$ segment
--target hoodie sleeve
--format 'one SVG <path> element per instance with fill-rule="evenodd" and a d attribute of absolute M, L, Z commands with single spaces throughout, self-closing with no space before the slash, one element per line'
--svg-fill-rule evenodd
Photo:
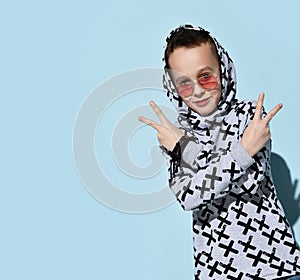
<path fill-rule="evenodd" d="M 220 155 L 213 157 L 205 154 L 203 150 L 203 145 L 199 144 L 194 137 L 183 136 L 177 144 L 172 152 L 168 152 L 169 162 L 169 171 L 170 175 L 169 184 L 171 189 L 184 210 L 191 210 L 204 208 L 214 200 L 219 198 L 225 195 L 232 190 L 239 193 L 255 193 L 260 184 L 264 179 L 266 170 L 268 166 L 270 151 L 270 141 L 252 158 L 238 141 L 229 149 Z M 200 158 L 205 156 L 210 158 L 205 165 L 201 166 L 198 163 Z M 250 117 L 244 125 L 246 127 L 250 121 Z"/>

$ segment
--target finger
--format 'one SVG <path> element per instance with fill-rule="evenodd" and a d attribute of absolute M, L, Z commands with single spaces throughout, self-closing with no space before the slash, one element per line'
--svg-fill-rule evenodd
<path fill-rule="evenodd" d="M 149 126 L 150 126 L 158 131 L 160 126 L 159 124 L 152 120 L 146 118 L 142 116 L 140 116 L 139 115 L 138 120 L 144 123 Z"/>
<path fill-rule="evenodd" d="M 151 100 L 150 105 L 158 117 L 162 124 L 163 123 L 165 124 L 169 123 L 170 123 L 170 122 L 159 107 L 153 100 L 152 102 Z"/>
<path fill-rule="evenodd" d="M 277 113 L 277 112 L 284 106 L 280 103 L 278 104 L 268 113 L 264 119 L 264 121 L 268 124 Z"/>
<path fill-rule="evenodd" d="M 263 105 L 264 99 L 264 93 L 260 93 L 256 106 L 256 107 L 254 115 L 254 119 L 261 119 Z"/>

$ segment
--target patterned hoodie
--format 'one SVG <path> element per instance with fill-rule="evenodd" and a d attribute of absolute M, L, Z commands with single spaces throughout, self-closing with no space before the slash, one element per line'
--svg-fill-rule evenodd
<path fill-rule="evenodd" d="M 282 207 L 277 197 L 271 174 L 270 164 L 271 140 L 253 157 L 249 155 L 240 143 L 244 131 L 255 114 L 256 101 L 237 101 L 236 96 L 236 80 L 234 64 L 225 49 L 212 37 L 217 49 L 221 65 L 222 94 L 216 112 L 206 117 L 201 116 L 187 107 L 176 91 L 167 71 L 165 71 L 163 83 L 169 98 L 174 105 L 179 115 L 176 125 L 184 131 L 185 135 L 180 140 L 172 152 L 164 152 L 169 162 L 169 170 L 170 174 L 169 185 L 183 209 L 193 211 L 193 235 L 194 249 L 195 279 L 275 279 L 300 273 L 300 254 L 293 236 L 291 228 L 286 218 Z M 168 44 L 171 35 L 183 28 L 197 30 L 204 29 L 190 25 L 184 25 L 172 31 L 167 39 Z"/>

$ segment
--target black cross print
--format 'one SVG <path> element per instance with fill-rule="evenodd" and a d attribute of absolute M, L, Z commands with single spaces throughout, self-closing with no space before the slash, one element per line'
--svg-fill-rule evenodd
<path fill-rule="evenodd" d="M 213 120 L 206 120 L 206 121 L 210 126 L 214 126 L 221 127 L 222 123 L 222 121 L 218 121 L 215 119 Z"/>
<path fill-rule="evenodd" d="M 222 243 L 221 242 L 218 246 L 223 249 L 225 249 L 225 251 L 224 256 L 226 257 L 228 256 L 230 252 L 234 254 L 238 254 L 238 250 L 234 249 L 233 246 L 234 242 L 232 239 L 231 242 L 227 245 L 226 245 Z"/>
<path fill-rule="evenodd" d="M 230 175 L 230 180 L 234 180 L 233 179 L 235 175 L 235 174 L 239 174 L 241 171 L 239 169 L 235 169 L 236 164 L 234 163 L 236 162 L 231 162 L 231 166 L 230 169 L 223 169 L 224 174 L 225 173 L 229 173 Z"/>
<path fill-rule="evenodd" d="M 255 250 L 256 248 L 255 246 L 251 245 L 251 244 L 253 237 L 254 236 L 249 236 L 248 241 L 246 242 L 241 241 L 241 240 L 237 242 L 240 244 L 244 246 L 243 252 L 245 252 L 245 253 L 249 250 L 247 249 Z"/>
<path fill-rule="evenodd" d="M 217 152 L 212 152 L 211 155 L 212 156 L 208 159 L 213 162 L 211 163 L 216 163 L 220 161 L 221 157 L 219 153 Z"/>
<path fill-rule="evenodd" d="M 248 109 L 248 113 L 251 117 L 249 118 L 253 119 L 254 114 L 255 106 L 251 106 L 253 105 L 249 102 L 248 104 L 250 105 Z"/>
<path fill-rule="evenodd" d="M 200 124 L 200 121 L 197 120 L 194 124 L 193 124 L 191 120 L 191 125 L 192 123 L 193 127 L 194 130 L 197 130 L 201 127 L 197 126 Z M 208 136 L 210 136 L 210 131 L 208 127 L 205 128 L 200 130 L 204 131 L 203 130 L 205 131 L 205 135 Z"/>
<path fill-rule="evenodd" d="M 257 154 L 253 156 L 253 157 L 256 162 L 258 166 L 262 167 L 262 162 L 261 161 L 262 157 L 261 157 L 260 153 Z M 260 172 L 258 171 L 260 170 L 256 169 L 257 172 Z M 256 176 L 259 174 L 255 174 Z M 257 179 L 257 177 L 254 178 Z M 262 174 L 262 171 L 261 172 Z"/>
<path fill-rule="evenodd" d="M 241 120 L 238 120 L 238 123 L 233 125 L 234 128 L 239 128 L 241 123 Z"/>
<path fill-rule="evenodd" d="M 258 254 L 257 255 L 248 253 L 247 254 L 246 256 L 249 258 L 254 260 L 252 266 L 256 267 L 259 262 L 261 262 L 265 264 L 267 263 L 267 260 L 266 260 L 262 258 L 261 257 L 263 253 L 264 252 L 260 250 Z"/>
<path fill-rule="evenodd" d="M 199 252 L 196 257 L 195 255 L 194 257 L 195 267 L 199 266 L 198 265 L 203 266 L 206 264 L 204 263 L 201 261 L 200 262 L 201 255 Z"/>
<path fill-rule="evenodd" d="M 236 92 L 235 87 L 234 89 L 235 85 L 235 82 L 234 81 L 230 79 L 230 81 L 227 86 L 227 91 L 229 92 L 233 91 Z M 229 104 L 228 100 L 226 103 Z"/>
<path fill-rule="evenodd" d="M 187 186 L 184 188 L 183 187 L 183 192 L 181 198 L 182 201 L 184 202 L 186 198 L 187 194 L 193 195 L 194 193 L 194 191 L 189 188 L 191 184 L 191 182 L 189 182 Z"/>
<path fill-rule="evenodd" d="M 237 213 L 236 215 L 236 219 L 239 219 L 241 215 L 245 217 L 249 216 L 248 215 L 245 211 L 244 213 L 243 210 L 244 203 L 241 203 L 240 208 L 238 209 L 234 207 L 232 207 L 232 210 L 236 212 Z"/>
<path fill-rule="evenodd" d="M 263 199 L 262 197 L 258 203 L 257 201 L 253 199 L 252 201 L 251 199 L 252 205 L 253 203 L 256 207 L 257 205 L 257 208 L 256 213 L 260 214 L 259 213 L 262 211 L 260 210 L 269 211 L 269 208 L 263 205 Z"/>
<path fill-rule="evenodd" d="M 290 254 L 294 254 L 294 253 L 296 250 L 297 248 L 298 250 L 296 242 L 291 243 L 287 241 L 286 242 L 285 240 L 284 245 L 290 246 L 288 247 L 291 247 Z"/>
<path fill-rule="evenodd" d="M 193 123 L 193 129 L 195 129 L 199 128 L 200 120 L 195 120 L 197 121 Z M 189 116 L 190 119 L 192 116 Z"/>
<path fill-rule="evenodd" d="M 221 133 L 223 133 L 223 137 L 222 140 L 226 140 L 227 136 L 229 135 L 233 136 L 235 134 L 234 131 L 230 131 L 231 125 L 228 125 L 226 128 L 226 130 L 222 129 L 221 127 L 220 132 Z"/>
<path fill-rule="evenodd" d="M 212 180 L 211 181 L 210 187 L 213 191 L 215 187 L 215 181 L 222 181 L 222 177 L 216 176 L 217 171 L 217 167 L 214 167 L 212 173 L 213 174 L 207 174 L 206 173 L 205 178 Z"/>
<path fill-rule="evenodd" d="M 228 264 L 226 264 L 220 263 L 220 267 L 221 266 L 226 269 L 224 269 L 224 274 L 228 274 L 229 271 L 236 272 L 237 270 L 236 268 L 232 267 L 232 264 L 234 259 L 232 258 L 231 257 Z"/>
<path fill-rule="evenodd" d="M 219 151 L 221 155 L 226 155 L 226 154 L 228 150 L 227 148 L 223 148 L 219 147 Z"/>
<path fill-rule="evenodd" d="M 287 217 L 282 216 L 277 210 L 274 209 L 270 211 L 273 212 L 271 213 L 278 215 L 278 222 L 280 223 L 284 222 L 288 227 L 289 225 L 289 224 L 286 218 Z"/>
<path fill-rule="evenodd" d="M 201 215 L 202 216 L 206 216 L 208 218 L 215 213 L 213 209 L 207 208 L 205 208 L 205 209 Z"/>
<path fill-rule="evenodd" d="M 219 216 L 216 218 L 221 221 L 220 222 L 218 226 L 220 229 L 223 225 L 224 224 L 231 225 L 232 223 L 231 221 L 227 220 L 228 214 L 228 212 L 225 217 Z"/>
<path fill-rule="evenodd" d="M 202 187 L 198 186 L 194 187 L 199 190 L 200 190 L 200 197 L 202 198 L 204 197 L 204 193 L 211 190 L 209 189 L 211 188 L 207 188 L 206 185 L 207 181 L 205 180 L 203 180 L 202 183 Z"/>
<path fill-rule="evenodd" d="M 259 277 L 260 274 L 262 270 L 260 268 L 259 270 L 258 268 L 257 273 L 256 275 L 252 275 L 248 273 L 247 272 L 246 276 L 254 280 L 265 280 L 265 278 L 263 278 Z"/>
<path fill-rule="evenodd" d="M 211 140 L 205 141 L 201 140 L 200 143 L 204 145 L 209 145 L 207 144 L 213 145 L 214 143 L 215 142 Z"/>
<path fill-rule="evenodd" d="M 221 204 L 218 204 L 214 202 L 211 204 L 218 209 L 218 212 L 217 212 L 219 216 L 222 212 L 227 212 L 228 210 L 228 209 L 224 207 L 226 201 L 225 197 L 224 200 L 223 198 Z"/>
<path fill-rule="evenodd" d="M 237 118 L 240 114 L 243 115 L 245 114 L 245 111 L 243 109 L 245 108 L 246 104 L 245 102 L 241 107 L 237 107 L 236 112 L 236 114 Z"/>
<path fill-rule="evenodd" d="M 237 225 L 243 226 L 244 228 L 243 232 L 242 232 L 245 236 L 248 232 L 248 230 L 250 230 L 256 232 L 257 230 L 257 229 L 251 226 L 252 220 L 253 219 L 249 218 L 247 223 L 241 222 L 243 221 L 239 221 L 238 220 Z"/>
<path fill-rule="evenodd" d="M 250 195 L 250 196 L 252 195 L 251 192 L 257 185 L 254 183 L 252 183 L 250 187 L 245 185 L 246 184 L 241 184 L 240 187 L 243 191 L 244 192 Z"/>
<path fill-rule="evenodd" d="M 203 199 L 203 202 L 208 204 L 215 199 L 215 193 L 211 193 L 210 198 L 206 199 Z"/>
<path fill-rule="evenodd" d="M 227 150 L 230 150 L 231 144 L 232 146 L 232 141 L 229 141 L 227 145 Z"/>
<path fill-rule="evenodd" d="M 209 277 L 211 277 L 215 274 L 213 273 L 216 273 L 220 275 L 223 273 L 218 269 L 217 270 L 217 266 L 220 264 L 218 263 L 220 262 L 216 261 L 213 266 L 209 265 L 208 264 L 208 269 L 209 269 L 211 270 L 209 274 Z"/>
<path fill-rule="evenodd" d="M 210 253 L 208 253 L 204 251 L 202 253 L 207 259 L 206 258 L 206 263 L 208 263 L 213 260 L 212 253 L 212 249 Z"/>
<path fill-rule="evenodd" d="M 268 238 L 269 238 L 268 245 L 272 245 L 272 242 L 280 243 L 280 240 L 275 238 L 275 230 L 272 230 L 271 234 L 267 234 L 269 233 L 263 231 L 262 234 L 264 236 Z"/>
<path fill-rule="evenodd" d="M 275 256 L 276 250 L 275 246 L 272 250 L 272 253 L 270 253 L 264 252 L 265 255 L 269 257 L 269 263 L 272 263 L 273 261 L 274 260 L 278 262 L 279 260 L 280 262 L 280 258 Z"/>
<path fill-rule="evenodd" d="M 211 242 L 216 242 L 216 240 L 213 236 L 212 230 L 210 234 L 204 231 L 202 234 L 202 236 L 206 237 L 208 240 L 207 239 L 207 243 L 206 245 L 210 246 Z"/>
<path fill-rule="evenodd" d="M 195 280 L 200 280 L 200 275 L 201 271 L 200 270 L 196 270 L 198 271 L 195 273 Z"/>
<path fill-rule="evenodd" d="M 222 239 L 220 238 L 229 239 L 230 236 L 224 233 L 226 229 L 226 226 L 223 226 L 223 229 L 220 231 L 219 232 L 216 228 L 214 231 L 218 236 L 218 241 L 219 241 Z"/>
<path fill-rule="evenodd" d="M 280 239 L 285 239 L 286 237 L 291 238 L 292 238 L 292 236 L 287 230 L 287 228 L 286 228 L 283 230 L 281 230 L 277 228 L 278 229 L 274 229 L 281 234 L 281 235 Z"/>
<path fill-rule="evenodd" d="M 205 151 L 201 151 L 201 154 L 196 158 L 199 160 L 203 159 L 204 157 L 206 159 L 206 163 L 210 154 L 209 152 L 204 150 Z"/>
<path fill-rule="evenodd" d="M 197 225 L 197 221 L 195 220 L 193 220 L 193 231 L 195 234 L 199 234 L 200 232 L 195 226 Z"/>
<path fill-rule="evenodd" d="M 246 203 L 247 201 L 248 200 L 244 199 L 242 195 L 234 192 L 230 192 L 229 195 L 236 199 L 236 206 L 237 206 L 241 203 L 239 202 L 243 202 Z"/>
<path fill-rule="evenodd" d="M 262 152 L 262 155 L 264 158 L 268 158 L 268 152 L 267 154 L 268 150 L 266 147 L 264 147 L 259 151 Z"/>
<path fill-rule="evenodd" d="M 227 81 L 228 81 L 227 70 L 226 72 L 226 67 L 225 66 L 223 67 L 225 68 L 221 67 L 222 69 L 222 77 Z M 221 65 L 223 66 L 222 63 L 224 62 L 221 62 Z"/>
<path fill-rule="evenodd" d="M 199 217 L 198 216 L 198 221 L 202 224 L 201 228 L 203 231 L 205 227 L 211 228 L 209 227 L 211 227 L 210 223 L 209 223 L 207 218 L 203 219 L 202 219 Z"/>
<path fill-rule="evenodd" d="M 299 258 L 300 257 L 296 256 L 294 262 L 293 263 L 289 261 L 287 261 L 287 263 L 293 266 L 293 270 L 296 271 L 298 269 L 300 269 L 300 265 L 297 265 Z"/>
<path fill-rule="evenodd" d="M 183 105 L 182 100 L 178 95 L 178 97 L 174 95 L 171 97 L 178 102 L 178 106 L 181 107 L 182 107 L 182 103 Z M 171 83 L 169 80 L 169 85 L 171 85 Z"/>
<path fill-rule="evenodd" d="M 267 184 L 268 185 L 273 185 L 273 182 L 271 177 L 267 175 L 265 176 Z"/>
<path fill-rule="evenodd" d="M 278 269 L 277 276 L 281 276 L 283 272 L 291 273 L 292 271 L 289 270 L 284 268 L 285 264 L 285 263 L 283 260 L 280 265 L 281 266 L 276 266 L 275 264 L 271 264 L 270 267 L 273 268 Z"/>
<path fill-rule="evenodd" d="M 266 215 L 263 215 L 263 219 L 259 221 L 259 220 L 255 218 L 254 221 L 259 224 L 259 228 L 260 232 L 263 228 L 269 229 L 271 227 L 265 223 L 265 221 Z"/>

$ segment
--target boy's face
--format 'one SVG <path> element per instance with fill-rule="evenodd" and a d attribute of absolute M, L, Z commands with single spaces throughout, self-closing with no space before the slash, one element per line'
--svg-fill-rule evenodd
<path fill-rule="evenodd" d="M 192 48 L 178 47 L 170 55 L 168 60 L 171 70 L 172 78 L 179 94 L 187 106 L 202 116 L 208 115 L 214 112 L 216 109 L 221 96 L 221 89 L 219 63 L 217 59 L 213 54 L 210 45 L 207 43 Z"/>

